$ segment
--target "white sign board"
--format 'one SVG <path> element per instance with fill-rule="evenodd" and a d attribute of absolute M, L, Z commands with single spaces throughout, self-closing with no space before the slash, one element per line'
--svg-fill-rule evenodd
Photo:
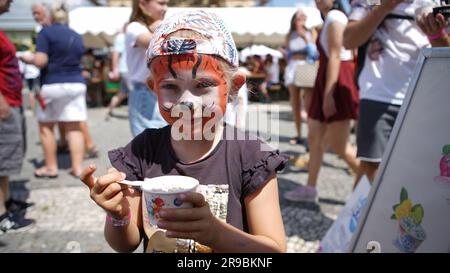
<path fill-rule="evenodd" d="M 450 252 L 450 48 L 423 49 L 405 100 L 396 122 L 376 178 L 359 223 L 349 248 L 350 252 L 367 252 L 368 244 L 377 243 L 381 252 Z"/>

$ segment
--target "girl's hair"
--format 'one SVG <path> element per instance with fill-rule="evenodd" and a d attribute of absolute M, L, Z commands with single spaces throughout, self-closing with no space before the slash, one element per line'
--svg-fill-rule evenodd
<path fill-rule="evenodd" d="M 300 12 L 304 14 L 306 16 L 305 12 L 301 9 L 298 9 L 293 15 L 290 22 L 290 27 L 288 33 L 287 33 L 285 41 L 286 41 L 286 45 L 289 49 L 289 41 L 291 37 L 291 34 L 296 31 L 296 25 L 295 23 L 297 18 L 297 14 Z M 306 26 L 303 26 L 305 30 L 307 30 Z"/>
<path fill-rule="evenodd" d="M 61 6 L 53 8 L 51 11 L 51 15 L 52 21 L 53 23 L 66 24 L 68 23 L 68 15 L 64 5 L 61 5 Z"/>
<path fill-rule="evenodd" d="M 147 26 L 151 25 L 152 22 L 153 24 L 154 19 L 147 15 L 143 12 L 139 5 L 140 0 L 133 0 L 132 3 L 132 10 L 131 15 L 129 21 L 130 23 L 136 21 Z M 155 0 L 142 0 L 146 2 L 153 1 Z"/>

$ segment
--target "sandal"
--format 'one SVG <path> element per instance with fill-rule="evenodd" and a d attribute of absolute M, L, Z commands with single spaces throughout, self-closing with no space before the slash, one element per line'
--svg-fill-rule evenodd
<path fill-rule="evenodd" d="M 37 178 L 54 179 L 58 177 L 58 173 L 54 174 L 51 174 L 46 172 L 48 170 L 45 168 L 40 168 L 41 169 L 36 169 L 34 172 L 34 176 Z M 45 171 L 43 170 L 45 169 Z"/>
<path fill-rule="evenodd" d="M 300 137 L 293 137 L 295 138 L 291 138 L 289 141 L 289 144 L 293 145 L 297 145 L 298 144 L 303 145 L 305 143 L 305 139 L 304 139 Z"/>
<path fill-rule="evenodd" d="M 94 147 L 90 149 L 87 149 L 85 155 L 85 159 L 89 159 L 98 158 L 99 156 L 99 154 L 98 149 L 97 151 L 95 147 Z"/>

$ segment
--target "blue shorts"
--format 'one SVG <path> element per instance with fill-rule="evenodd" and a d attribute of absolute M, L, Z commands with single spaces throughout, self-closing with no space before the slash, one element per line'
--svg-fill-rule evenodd
<path fill-rule="evenodd" d="M 129 118 L 130 126 L 133 137 L 137 136 L 139 134 L 148 128 L 160 128 L 166 126 L 167 122 L 163 118 L 160 113 L 157 101 L 157 97 L 154 92 L 147 88 L 146 84 L 142 83 L 135 83 L 131 84 L 133 88 L 129 94 L 128 104 L 129 110 Z"/>

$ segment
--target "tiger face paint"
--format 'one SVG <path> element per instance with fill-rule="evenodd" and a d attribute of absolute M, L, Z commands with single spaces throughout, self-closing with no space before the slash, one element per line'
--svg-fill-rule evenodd
<path fill-rule="evenodd" d="M 209 55 L 195 54 L 182 54 L 157 57 L 152 62 L 150 68 L 153 76 L 150 84 L 156 92 L 160 111 L 163 117 L 168 123 L 173 125 L 176 121 L 182 119 L 184 123 L 189 123 L 192 125 L 200 123 L 202 128 L 208 121 L 215 119 L 217 120 L 225 114 L 229 86 L 226 75 L 218 59 Z M 186 109 L 190 112 L 191 116 L 184 115 L 180 115 L 180 111 L 186 113 Z"/>

